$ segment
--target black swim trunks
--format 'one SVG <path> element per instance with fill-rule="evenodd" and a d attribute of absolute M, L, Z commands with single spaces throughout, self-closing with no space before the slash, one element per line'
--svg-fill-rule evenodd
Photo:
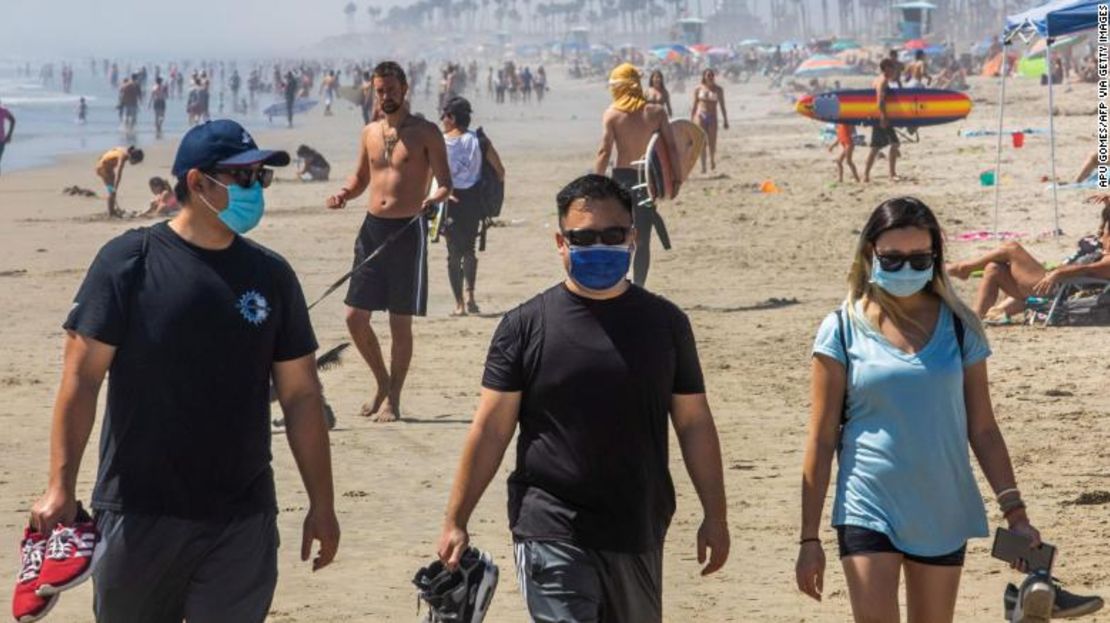
<path fill-rule="evenodd" d="M 357 266 L 392 235 L 402 229 L 397 237 L 375 258 L 355 271 L 350 280 L 345 302 L 348 306 L 369 311 L 388 311 L 393 314 L 422 316 L 426 314 L 427 294 L 427 224 L 423 217 L 410 225 L 411 218 L 390 219 L 377 217 L 368 213 L 356 239 L 354 265 Z"/>
<path fill-rule="evenodd" d="M 892 145 L 896 146 L 900 145 L 900 140 L 894 128 L 893 127 L 885 128 L 877 126 L 873 126 L 872 130 L 870 147 L 880 149 Z"/>

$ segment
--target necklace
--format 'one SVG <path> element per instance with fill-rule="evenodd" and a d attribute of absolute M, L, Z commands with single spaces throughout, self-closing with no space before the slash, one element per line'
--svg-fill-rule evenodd
<path fill-rule="evenodd" d="M 383 144 L 383 156 L 390 167 L 392 167 L 392 157 L 394 149 L 399 142 L 399 130 L 403 127 L 407 117 L 393 130 L 392 135 L 387 135 L 385 129 L 386 124 L 383 119 L 380 123 L 380 127 Z"/>

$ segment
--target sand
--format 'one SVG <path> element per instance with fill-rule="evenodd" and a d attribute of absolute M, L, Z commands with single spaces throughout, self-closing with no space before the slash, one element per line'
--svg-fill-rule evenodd
<path fill-rule="evenodd" d="M 726 86 L 733 128 L 722 132 L 718 172 L 689 181 L 680 199 L 664 207 L 675 249 L 656 252 L 648 285 L 690 313 L 723 446 L 734 550 L 726 568 L 710 578 L 699 577 L 693 540 L 701 509 L 675 448 L 672 454 L 678 504 L 665 552 L 665 618 L 670 621 L 846 621 L 850 608 L 831 529 L 823 528 L 829 562 L 824 603 L 803 599 L 794 586 L 801 458 L 808 414 L 809 350 L 818 323 L 844 296 L 844 281 L 858 229 L 873 206 L 894 195 L 915 194 L 932 206 L 952 232 L 989 228 L 994 190 L 979 187 L 979 172 L 993 166 L 994 139 L 959 139 L 957 129 L 996 126 L 997 82 L 974 80 L 975 111 L 964 123 L 924 129 L 921 143 L 904 147 L 903 183 L 889 182 L 881 161 L 873 185 L 835 184 L 831 157 L 817 144 L 818 124 L 795 116 L 785 98 L 760 81 Z M 499 315 L 563 277 L 553 240 L 555 191 L 591 165 L 607 95 L 602 83 L 571 82 L 553 68 L 552 93 L 542 107 L 497 106 L 477 97 L 475 122 L 486 127 L 508 167 L 507 227 L 493 230 L 480 264 L 478 294 L 482 317 L 448 318 L 453 303 L 445 275 L 445 245 L 432 245 L 429 316 L 415 323 L 417 349 L 405 396 L 405 422 L 373 425 L 355 415 L 373 390 L 370 373 L 352 351 L 341 368 L 322 374 L 326 395 L 340 418 L 332 437 L 337 508 L 343 532 L 339 556 L 332 567 L 314 574 L 297 556 L 306 497 L 282 434 L 274 434 L 274 455 L 283 543 L 272 621 L 385 621 L 414 619 L 416 602 L 409 578 L 433 556 L 450 481 L 476 400 L 486 347 Z M 92 173 L 94 155 L 81 155 L 45 168 L 0 177 L 0 343 L 0 510 L 0 569 L 17 570 L 16 543 L 30 505 L 45 485 L 50 411 L 59 378 L 61 323 L 95 251 L 110 238 L 145 221 L 107 221 L 102 200 L 63 197 L 60 188 L 74 183 L 100 190 Z M 1097 397 L 1105 390 L 1107 329 L 991 328 L 993 397 L 1033 522 L 1060 551 L 1056 573 L 1078 592 L 1110 589 L 1106 560 L 1110 528 L 1106 505 L 1068 505 L 1082 493 L 1110 489 L 1110 407 Z M 294 265 L 310 300 L 347 269 L 364 199 L 337 214 L 323 209 L 323 198 L 340 183 L 301 184 L 286 170 L 267 196 L 268 214 L 252 237 L 282 254 Z M 1035 234 L 1052 227 L 1051 199 L 1039 180 L 1049 169 L 1048 139 L 1030 136 L 1021 150 L 1004 145 L 1002 228 Z M 505 479 L 514 461 L 511 450 L 471 521 L 473 542 L 494 554 L 503 574 L 488 621 L 522 621 L 526 618 L 514 576 L 505 507 Z M 323 151 L 340 177 L 353 165 L 359 127 L 358 112 L 342 103 L 333 118 L 314 111 L 291 131 L 259 121 L 249 125 L 263 146 L 293 150 L 302 141 Z M 989 539 L 972 541 L 957 609 L 959 621 L 1000 621 L 1003 588 L 1020 577 L 989 557 Z M 1058 98 L 1060 177 L 1071 177 L 1093 146 L 1094 87 L 1080 84 Z M 1079 203 L 1085 192 L 1060 194 L 1063 239 L 1033 240 L 1030 247 L 1046 260 L 1066 256 L 1077 236 L 1094 229 L 1097 211 Z M 145 209 L 147 176 L 167 174 L 175 146 L 169 142 L 147 150 L 147 161 L 126 171 L 120 194 L 123 208 Z M 1045 90 L 1021 80 L 1011 88 L 1007 127 L 1047 127 Z M 346 340 L 341 292 L 320 305 L 312 315 L 322 349 Z M 91 587 L 86 585 L 65 595 L 50 621 L 91 621 Z M 96 468 L 95 432 L 82 469 L 78 494 L 88 498 Z M 964 259 L 990 245 L 955 243 L 949 256 Z M 783 192 L 764 196 L 752 188 L 771 178 Z M 779 309 L 761 304 L 773 298 L 798 300 Z M 992 527 L 1002 522 L 992 503 L 987 503 Z M 689 94 L 674 95 L 685 113 Z"/>

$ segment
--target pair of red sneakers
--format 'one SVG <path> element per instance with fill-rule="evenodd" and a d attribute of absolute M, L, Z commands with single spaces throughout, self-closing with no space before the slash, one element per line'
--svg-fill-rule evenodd
<path fill-rule="evenodd" d="M 13 596 L 13 618 L 20 623 L 28 623 L 42 619 L 54 607 L 61 593 L 84 582 L 92 573 L 100 539 L 92 518 L 78 505 L 78 513 L 73 523 L 68 526 L 60 524 L 47 536 L 30 527 L 26 528 L 20 547 L 21 566 Z"/>

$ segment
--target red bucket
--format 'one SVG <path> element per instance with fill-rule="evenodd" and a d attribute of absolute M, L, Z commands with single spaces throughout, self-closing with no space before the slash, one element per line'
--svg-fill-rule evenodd
<path fill-rule="evenodd" d="M 1012 135 L 1012 144 L 1014 148 L 1022 148 L 1024 144 L 1024 140 L 1025 136 L 1023 132 L 1013 132 Z"/>

